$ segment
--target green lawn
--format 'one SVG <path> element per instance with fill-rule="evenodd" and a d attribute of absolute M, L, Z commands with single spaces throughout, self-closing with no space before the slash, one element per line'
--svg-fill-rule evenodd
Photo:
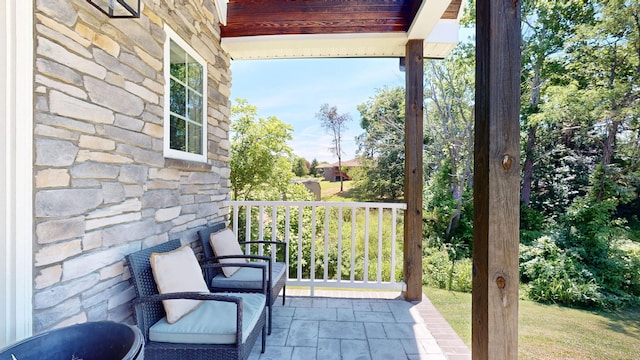
<path fill-rule="evenodd" d="M 616 312 L 602 312 L 578 310 L 552 305 L 544 305 L 529 301 L 521 300 L 519 304 L 519 359 L 618 359 L 640 359 L 640 308 L 628 309 Z M 444 290 L 424 288 L 425 293 L 434 305 L 469 347 L 471 343 L 471 294 L 451 292 Z"/>
<path fill-rule="evenodd" d="M 331 182 L 323 180 L 320 181 L 321 189 L 321 197 L 323 201 L 330 201 L 349 202 L 354 200 L 349 196 L 349 192 L 353 186 L 353 181 L 343 181 L 343 193 L 340 192 L 340 181 Z"/>

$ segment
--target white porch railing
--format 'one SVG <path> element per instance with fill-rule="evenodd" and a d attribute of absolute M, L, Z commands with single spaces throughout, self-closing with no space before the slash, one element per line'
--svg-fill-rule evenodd
<path fill-rule="evenodd" d="M 288 254 L 275 253 L 279 248 L 258 246 L 253 250 L 261 255 L 267 254 L 282 261 L 283 256 L 289 259 L 288 278 L 287 285 L 310 287 L 312 297 L 316 287 L 383 289 L 404 290 L 405 284 L 401 279 L 402 258 L 403 210 L 407 208 L 405 203 L 322 202 L 321 202 L 253 201 L 229 201 L 233 229 L 240 241 L 261 240 L 274 240 L 288 242 Z"/>

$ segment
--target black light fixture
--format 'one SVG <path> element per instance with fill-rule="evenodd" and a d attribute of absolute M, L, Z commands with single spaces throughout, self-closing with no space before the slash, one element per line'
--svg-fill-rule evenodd
<path fill-rule="evenodd" d="M 87 0 L 89 3 L 106 15 L 111 18 L 140 18 L 140 0 Z"/>

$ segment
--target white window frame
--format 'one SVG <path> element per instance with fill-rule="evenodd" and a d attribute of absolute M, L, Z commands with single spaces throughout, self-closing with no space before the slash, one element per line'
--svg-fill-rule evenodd
<path fill-rule="evenodd" d="M 185 41 L 175 32 L 165 24 L 164 29 L 166 36 L 164 47 L 164 77 L 165 81 L 164 104 L 164 157 L 199 162 L 207 162 L 208 158 L 207 139 L 207 126 L 208 128 L 207 116 L 208 100 L 207 95 L 208 83 L 207 62 Z M 202 65 L 203 86 L 202 133 L 202 147 L 203 154 L 196 154 L 174 149 L 170 147 L 170 89 L 170 69 L 169 62 L 171 57 L 170 52 L 170 47 L 171 41 L 177 44 L 188 54 Z"/>

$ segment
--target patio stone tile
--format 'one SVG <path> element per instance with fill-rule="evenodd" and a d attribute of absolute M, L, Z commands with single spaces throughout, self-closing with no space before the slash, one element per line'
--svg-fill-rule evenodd
<path fill-rule="evenodd" d="M 277 328 L 286 328 L 288 329 L 291 325 L 293 318 L 292 316 L 280 316 L 275 310 L 272 322 L 272 326 L 274 329 Z"/>
<path fill-rule="evenodd" d="M 312 307 L 315 308 L 327 308 L 327 299 L 314 298 L 312 302 Z"/>
<path fill-rule="evenodd" d="M 297 297 L 288 299 L 285 306 L 300 308 L 301 307 L 308 307 L 308 308 L 312 307 L 313 299 L 313 298 L 308 297 L 304 298 Z"/>
<path fill-rule="evenodd" d="M 293 347 L 269 346 L 267 345 L 264 353 L 261 354 L 259 358 L 261 360 L 290 360 L 293 352 Z"/>
<path fill-rule="evenodd" d="M 371 311 L 378 312 L 390 312 L 390 309 L 388 303 L 390 302 L 387 300 L 374 300 L 370 302 Z"/>
<path fill-rule="evenodd" d="M 461 354 L 449 354 L 445 357 L 449 360 L 469 360 L 472 358 L 470 354 L 465 354 L 467 355 Z"/>
<path fill-rule="evenodd" d="M 341 350 L 342 360 L 371 360 L 371 357 L 367 340 L 341 340 Z"/>
<path fill-rule="evenodd" d="M 424 323 L 424 319 L 423 319 L 415 305 L 407 302 L 393 302 L 388 305 L 397 322 L 414 323 Z"/>
<path fill-rule="evenodd" d="M 293 318 L 295 320 L 324 320 L 333 321 L 337 320 L 337 314 L 336 309 L 322 308 L 296 308 Z"/>
<path fill-rule="evenodd" d="M 337 320 L 340 321 L 355 321 L 355 317 L 352 309 L 342 308 L 336 308 L 337 312 Z"/>
<path fill-rule="evenodd" d="M 371 352 L 372 360 L 405 359 L 407 358 L 404 348 L 399 340 L 387 340 L 382 339 L 378 340 L 369 342 L 370 352 Z"/>
<path fill-rule="evenodd" d="M 389 301 L 387 300 L 378 301 L 374 300 L 354 300 L 353 305 L 354 310 L 359 311 L 363 311 L 386 312 L 390 312 L 390 309 L 387 303 Z"/>
<path fill-rule="evenodd" d="M 289 328 L 277 328 L 273 327 L 271 335 L 267 335 L 266 342 L 268 346 L 285 346 L 289 332 Z"/>
<path fill-rule="evenodd" d="M 439 345 L 435 338 L 431 338 L 433 339 L 418 339 L 418 342 L 421 343 L 423 348 L 425 349 L 426 353 L 433 354 L 440 354 L 444 352 Z"/>
<path fill-rule="evenodd" d="M 316 347 L 295 347 L 293 351 L 292 360 L 315 360 L 317 359 L 316 354 Z"/>
<path fill-rule="evenodd" d="M 417 340 L 413 339 L 403 339 L 401 340 L 400 340 L 406 354 L 409 355 L 425 354 L 426 353 L 422 346 Z"/>
<path fill-rule="evenodd" d="M 341 360 L 341 347 L 339 339 L 319 339 L 317 349 L 317 360 Z"/>
<path fill-rule="evenodd" d="M 441 354 L 415 354 L 413 355 L 408 355 L 407 359 L 412 360 L 452 360 L 451 358 L 447 358 L 445 355 Z"/>
<path fill-rule="evenodd" d="M 321 321 L 319 327 L 319 337 L 322 338 L 349 339 L 366 339 L 366 336 L 364 328 L 363 323 L 359 322 L 349 322 L 327 321 Z"/>
<path fill-rule="evenodd" d="M 394 323 L 395 319 L 390 312 L 385 312 L 363 311 L 354 311 L 356 321 L 371 322 L 375 322 Z"/>
<path fill-rule="evenodd" d="M 387 302 L 387 306 L 389 307 L 389 311 L 393 312 L 400 311 L 407 311 L 412 308 L 415 307 L 415 304 L 410 302 L 404 301 L 393 301 L 391 302 Z"/>
<path fill-rule="evenodd" d="M 287 306 L 283 307 L 279 307 L 274 307 L 273 311 L 274 315 L 274 320 L 276 316 L 282 316 L 293 317 L 296 308 Z"/>
<path fill-rule="evenodd" d="M 433 337 L 423 324 L 390 323 L 384 323 L 383 326 L 387 335 L 388 339 L 433 339 Z"/>
<path fill-rule="evenodd" d="M 428 300 L 416 303 L 405 302 L 392 297 L 374 297 L 378 293 L 334 291 L 324 291 L 323 298 L 315 298 L 297 294 L 294 288 L 284 307 L 278 302 L 274 308 L 273 329 L 272 334 L 266 338 L 267 348 L 266 354 L 260 354 L 260 338 L 250 355 L 249 360 L 281 359 L 286 360 L 358 360 L 397 359 L 434 360 L 471 360 L 470 351 L 440 314 L 436 312 Z M 335 292 L 335 298 L 326 297 Z"/>
<path fill-rule="evenodd" d="M 422 342 L 417 339 L 400 339 L 405 351 L 408 355 L 427 354 L 429 353 Z M 435 354 L 444 354 L 438 348 L 438 352 L 435 352 Z"/>
<path fill-rule="evenodd" d="M 353 304 L 352 305 L 354 310 L 361 311 L 372 311 L 371 305 L 371 301 L 367 300 L 353 300 Z"/>
<path fill-rule="evenodd" d="M 291 327 L 287 339 L 286 346 L 304 346 L 308 347 L 313 346 L 317 346 L 318 338 L 318 328 L 319 324 L 318 321 L 292 320 Z"/>
<path fill-rule="evenodd" d="M 353 304 L 352 306 L 353 301 L 348 299 L 330 298 L 331 299 L 327 299 L 327 307 L 332 308 L 338 308 L 353 309 Z"/>
<path fill-rule="evenodd" d="M 387 338 L 386 334 L 382 325 L 382 323 L 375 323 L 365 322 L 364 325 L 366 332 L 367 338 L 370 339 L 385 339 Z"/>

